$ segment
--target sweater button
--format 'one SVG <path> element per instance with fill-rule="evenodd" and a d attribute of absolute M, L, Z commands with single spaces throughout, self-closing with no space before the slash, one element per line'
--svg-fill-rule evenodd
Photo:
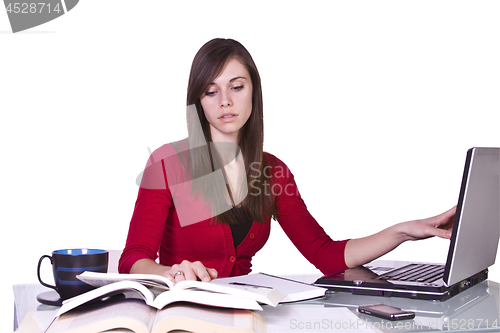
<path fill-rule="evenodd" d="M 235 262 L 236 258 L 234 256 L 230 256 L 229 259 L 231 262 Z"/>
<path fill-rule="evenodd" d="M 255 238 L 255 234 L 254 233 L 250 233 L 249 236 L 250 239 L 254 239 Z"/>

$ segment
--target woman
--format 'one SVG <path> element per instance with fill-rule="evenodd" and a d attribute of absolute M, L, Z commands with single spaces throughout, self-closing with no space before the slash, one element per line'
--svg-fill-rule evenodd
<path fill-rule="evenodd" d="M 247 274 L 251 272 L 251 258 L 268 240 L 271 218 L 276 219 L 290 239 L 303 255 L 326 275 L 366 263 L 387 253 L 405 241 L 422 239 L 434 236 L 450 239 L 455 208 L 435 217 L 396 224 L 376 234 L 364 238 L 334 241 L 328 236 L 310 214 L 300 196 L 292 174 L 286 165 L 273 155 L 263 152 L 263 112 L 260 76 L 248 51 L 238 42 L 228 39 L 215 39 L 203 45 L 194 58 L 189 79 L 187 96 L 188 114 L 188 139 L 161 147 L 153 153 L 144 172 L 125 248 L 120 259 L 119 271 L 123 273 L 145 273 L 162 275 L 176 282 L 186 279 L 207 281 L 219 277 Z"/>

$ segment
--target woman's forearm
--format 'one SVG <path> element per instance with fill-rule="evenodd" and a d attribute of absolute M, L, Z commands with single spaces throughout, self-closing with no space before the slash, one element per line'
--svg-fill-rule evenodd
<path fill-rule="evenodd" d="M 185 279 L 186 280 L 199 280 L 208 282 L 213 279 L 217 278 L 218 274 L 216 270 L 212 268 L 207 268 L 199 261 L 192 262 L 185 260 L 182 263 L 171 266 L 167 266 L 161 265 L 150 259 L 140 259 L 132 265 L 130 273 L 150 274 L 154 274 L 163 276 L 175 283 Z M 182 273 L 179 275 L 176 273 Z"/>
<path fill-rule="evenodd" d="M 130 270 L 131 275 L 132 274 L 150 274 L 161 275 L 163 276 L 165 272 L 167 272 L 172 267 L 161 265 L 150 259 L 140 259 L 133 264 Z"/>
<path fill-rule="evenodd" d="M 344 253 L 346 265 L 351 268 L 357 266 L 365 264 L 391 251 L 405 241 L 409 239 L 403 229 L 402 224 L 396 224 L 375 234 L 365 237 L 356 239 L 352 239 L 347 242 Z"/>
<path fill-rule="evenodd" d="M 450 239 L 456 210 L 456 206 L 449 210 L 436 216 L 420 220 L 415 220 L 396 224 L 373 235 L 362 238 L 349 240 L 346 245 L 344 253 L 344 258 L 347 266 L 351 268 L 357 266 L 365 264 L 389 252 L 407 240 L 418 240 L 436 236 L 445 239 Z"/>

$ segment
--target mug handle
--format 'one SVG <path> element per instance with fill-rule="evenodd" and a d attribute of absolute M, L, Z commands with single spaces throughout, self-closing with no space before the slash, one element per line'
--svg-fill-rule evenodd
<path fill-rule="evenodd" d="M 37 274 L 39 282 L 44 286 L 56 290 L 56 287 L 45 283 L 42 280 L 40 274 L 40 270 L 41 264 L 44 258 L 49 258 L 52 265 L 52 257 L 48 255 L 44 255 L 40 258 L 37 269 Z"/>

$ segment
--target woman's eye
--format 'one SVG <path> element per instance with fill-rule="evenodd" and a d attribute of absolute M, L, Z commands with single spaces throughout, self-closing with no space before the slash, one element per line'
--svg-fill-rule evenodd
<path fill-rule="evenodd" d="M 215 95 L 216 92 L 212 91 L 208 91 L 204 94 L 207 96 L 211 96 Z"/>
<path fill-rule="evenodd" d="M 245 87 L 242 85 L 234 87 L 233 86 L 233 90 L 238 91 L 243 89 Z"/>

